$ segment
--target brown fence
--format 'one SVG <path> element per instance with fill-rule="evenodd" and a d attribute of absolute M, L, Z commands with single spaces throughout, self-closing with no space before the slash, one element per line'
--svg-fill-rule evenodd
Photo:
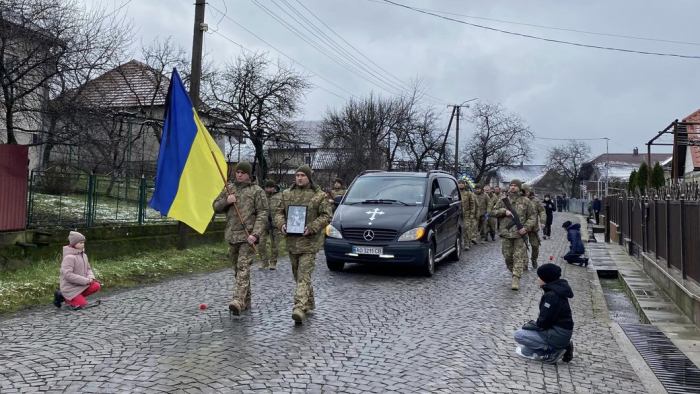
<path fill-rule="evenodd" d="M 26 225 L 27 205 L 27 194 L 28 150 L 27 146 L 0 144 L 0 231 L 24 230 Z"/>
<path fill-rule="evenodd" d="M 681 186 L 674 188 L 654 191 L 655 197 L 616 195 L 606 197 L 605 204 L 609 220 L 618 225 L 621 233 L 620 242 L 626 237 L 632 241 L 631 253 L 643 252 L 669 267 L 674 267 L 680 271 L 684 279 L 689 277 L 700 283 L 700 195 L 697 186 Z M 659 195 L 666 196 L 661 199 Z"/>

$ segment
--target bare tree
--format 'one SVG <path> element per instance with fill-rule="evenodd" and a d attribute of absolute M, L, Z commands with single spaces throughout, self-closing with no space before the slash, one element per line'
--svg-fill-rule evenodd
<path fill-rule="evenodd" d="M 266 54 L 248 54 L 243 52 L 234 60 L 226 64 L 224 68 L 206 82 L 211 96 L 211 115 L 239 129 L 240 137 L 249 138 L 255 148 L 254 170 L 259 164 L 259 180 L 265 179 L 268 171 L 264 153 L 265 142 L 278 138 L 292 140 L 295 136 L 292 118 L 301 111 L 301 100 L 312 87 L 306 75 L 297 72 L 279 60 L 275 66 L 277 70 L 273 72 L 269 70 L 273 65 Z"/>
<path fill-rule="evenodd" d="M 88 11 L 75 0 L 0 0 L 0 88 L 2 92 L 2 110 L 0 114 L 9 144 L 41 145 L 45 140 L 51 143 L 57 141 L 72 140 L 76 132 L 60 127 L 50 128 L 59 124 L 46 119 L 50 111 L 65 110 L 66 107 L 51 107 L 47 104 L 50 99 L 71 90 L 116 64 L 116 59 L 120 59 L 133 40 L 134 30 L 130 22 L 126 20 L 119 10 L 110 12 L 104 7 L 98 7 Z M 47 136 L 33 140 L 18 138 L 22 134 Z M 59 136 L 54 133 L 65 132 Z"/>
<path fill-rule="evenodd" d="M 425 170 L 425 160 L 430 159 L 437 160 L 446 131 L 438 129 L 437 121 L 438 117 L 434 109 L 430 108 L 426 110 L 420 111 L 412 122 L 412 126 L 406 136 L 404 145 L 404 149 L 413 162 L 415 171 Z"/>
<path fill-rule="evenodd" d="M 531 158 L 530 142 L 534 135 L 519 115 L 508 112 L 498 104 L 479 102 L 472 106 L 472 112 L 469 118 L 475 129 L 475 133 L 467 139 L 462 157 L 475 181 L 479 182 L 488 174 L 503 167 L 511 167 L 527 161 Z"/>
<path fill-rule="evenodd" d="M 550 151 L 547 160 L 549 169 L 553 170 L 559 174 L 566 182 L 566 186 L 570 187 L 572 197 L 578 194 L 575 193 L 581 177 L 582 165 L 589 160 L 591 151 L 590 146 L 584 142 L 572 140 L 566 144 L 556 147 Z"/>

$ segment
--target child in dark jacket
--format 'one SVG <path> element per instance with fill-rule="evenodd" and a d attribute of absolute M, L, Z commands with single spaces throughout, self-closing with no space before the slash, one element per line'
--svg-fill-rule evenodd
<path fill-rule="evenodd" d="M 567 233 L 567 239 L 570 243 L 570 249 L 562 258 L 571 264 L 578 264 L 579 266 L 588 265 L 589 258 L 582 258 L 585 252 L 585 248 L 581 238 L 580 230 L 581 226 L 580 224 L 573 224 L 570 220 L 563 223 L 562 227 L 566 229 Z"/>
<path fill-rule="evenodd" d="M 561 358 L 565 362 L 572 361 L 574 348 L 571 339 L 573 332 L 574 324 L 568 298 L 573 298 L 573 292 L 567 281 L 561 278 L 561 268 L 555 264 L 548 263 L 539 267 L 537 271 L 540 286 L 544 292 L 539 304 L 540 312 L 536 321 L 531 321 L 523 325 L 522 329 L 516 331 L 514 337 L 516 342 L 522 346 L 516 347 L 516 353 L 523 357 L 534 360 L 541 360 L 547 364 L 556 364 Z"/>

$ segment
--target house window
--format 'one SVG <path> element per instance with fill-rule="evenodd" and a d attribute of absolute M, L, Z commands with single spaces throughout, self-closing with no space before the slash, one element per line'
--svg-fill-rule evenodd
<path fill-rule="evenodd" d="M 305 154 L 304 157 L 304 162 L 305 164 L 310 166 L 311 164 L 311 155 L 307 154 Z"/>

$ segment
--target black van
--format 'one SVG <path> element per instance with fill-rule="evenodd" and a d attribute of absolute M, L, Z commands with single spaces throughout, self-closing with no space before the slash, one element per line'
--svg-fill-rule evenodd
<path fill-rule="evenodd" d="M 374 171 L 366 171 L 354 180 L 346 194 L 336 198 L 337 209 L 331 223 L 326 229 L 324 248 L 328 268 L 333 271 L 341 271 L 346 262 L 363 263 L 386 262 L 421 266 L 425 276 L 433 276 L 436 263 L 446 258 L 459 260 L 462 250 L 462 213 L 460 195 L 455 178 L 444 171 L 430 171 L 426 173 L 417 173 Z"/>

